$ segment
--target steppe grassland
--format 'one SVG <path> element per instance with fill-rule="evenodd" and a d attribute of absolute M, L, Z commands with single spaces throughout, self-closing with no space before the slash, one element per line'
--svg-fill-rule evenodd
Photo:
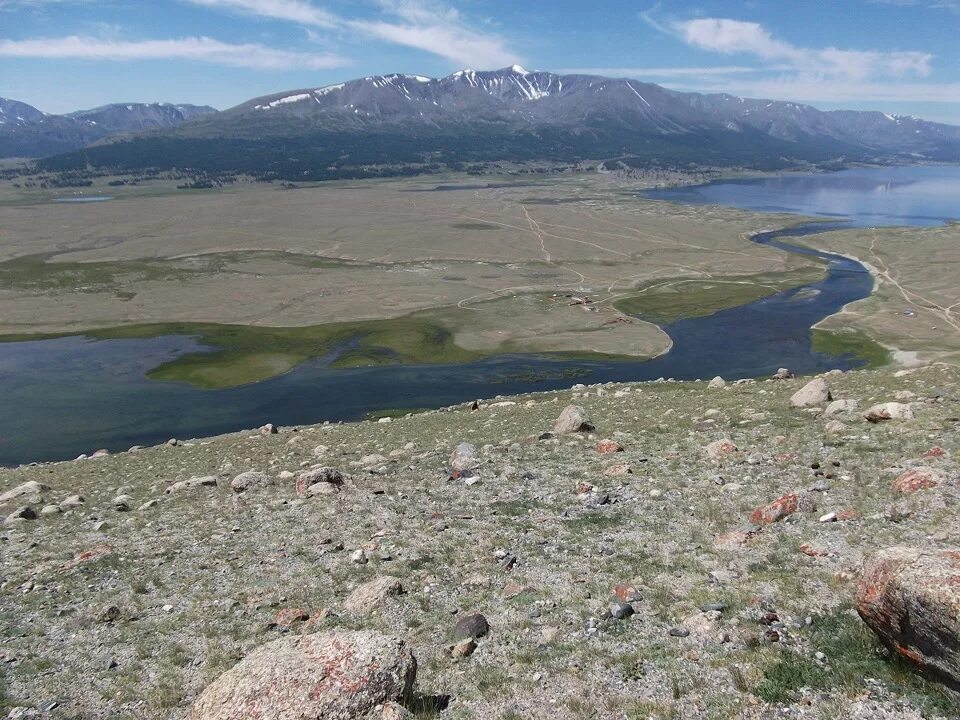
<path fill-rule="evenodd" d="M 950 224 L 926 228 L 895 227 L 854 229 L 820 234 L 802 239 L 804 243 L 820 249 L 856 257 L 869 268 L 875 279 L 876 288 L 871 296 L 848 306 L 841 312 L 822 321 L 816 328 L 834 332 L 838 338 L 851 330 L 865 333 L 894 352 L 894 360 L 907 364 L 917 361 L 940 361 L 955 362 L 960 355 L 960 291 L 957 280 L 960 269 L 960 224 Z"/>
<path fill-rule="evenodd" d="M 436 191 L 435 186 L 476 182 L 465 177 L 326 185 L 289 190 L 254 185 L 207 192 L 94 187 L 87 194 L 117 194 L 113 201 L 85 204 L 28 203 L 24 195 L 0 194 L 0 298 L 4 307 L 0 334 L 75 332 L 96 328 L 169 322 L 225 323 L 262 327 L 300 327 L 398 318 L 413 314 L 452 333 L 457 346 L 469 352 L 570 350 L 650 357 L 667 349 L 670 341 L 656 326 L 639 321 L 627 322 L 613 304 L 644 290 L 655 307 L 660 290 L 683 287 L 689 313 L 704 306 L 697 294 L 715 292 L 721 282 L 737 292 L 702 298 L 708 306 L 737 304 L 745 287 L 751 297 L 780 289 L 785 279 L 797 283 L 818 278 L 823 269 L 814 262 L 749 242 L 748 233 L 797 221 L 793 217 L 750 214 L 730 209 L 685 207 L 636 199 L 633 186 L 604 176 L 575 176 L 487 188 Z M 570 306 L 563 294 L 590 294 L 592 306 Z"/>

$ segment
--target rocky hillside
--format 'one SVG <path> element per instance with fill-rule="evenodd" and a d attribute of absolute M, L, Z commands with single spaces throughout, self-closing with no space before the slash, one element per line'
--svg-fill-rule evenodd
<path fill-rule="evenodd" d="M 486 401 L 377 422 L 259 430 L 0 471 L 0 508 L 7 518 L 0 533 L 0 704 L 9 717 L 95 718 L 408 717 L 486 718 L 956 718 L 960 705 L 947 687 L 960 681 L 957 634 L 960 534 L 957 453 L 960 372 L 938 365 L 914 370 L 834 372 L 819 379 L 606 385 Z"/>

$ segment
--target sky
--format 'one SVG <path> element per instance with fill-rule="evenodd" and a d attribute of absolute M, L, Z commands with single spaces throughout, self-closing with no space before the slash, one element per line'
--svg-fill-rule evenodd
<path fill-rule="evenodd" d="M 116 102 L 166 102 L 208 104 L 223 110 L 251 98 L 288 90 L 321 86 L 363 76 L 396 72 L 440 77 L 460 69 L 492 69 L 518 64 L 530 69 L 629 77 L 684 91 L 714 92 L 808 103 L 822 109 L 873 109 L 960 125 L 960 0 L 722 0 L 642 2 L 623 0 L 221 0 L 0 0 L 0 96 L 26 102 L 48 112 L 61 113 Z"/>

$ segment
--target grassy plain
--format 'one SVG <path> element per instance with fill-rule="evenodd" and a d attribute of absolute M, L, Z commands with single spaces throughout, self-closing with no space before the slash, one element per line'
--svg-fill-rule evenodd
<path fill-rule="evenodd" d="M 669 349 L 670 340 L 655 324 L 626 316 L 637 311 L 660 323 L 672 312 L 708 314 L 820 276 L 822 268 L 813 261 L 749 242 L 750 232 L 797 221 L 787 216 L 762 216 L 729 209 L 684 207 L 636 198 L 635 184 L 600 175 L 560 175 L 544 179 L 487 181 L 457 176 L 317 185 L 292 189 L 246 184 L 216 191 L 179 191 L 171 186 L 84 188 L 86 196 L 108 195 L 115 199 L 92 203 L 54 203 L 56 196 L 74 197 L 76 192 L 0 188 L 0 285 L 0 334 L 10 337 L 99 330 L 98 336 L 143 335 L 179 330 L 202 336 L 218 352 L 192 356 L 158 369 L 155 375 L 214 387 L 252 381 L 284 371 L 305 359 L 350 345 L 338 362 L 348 365 L 401 361 L 456 361 L 499 352 L 566 352 L 649 358 Z M 590 298 L 581 305 L 572 296 Z"/>
<path fill-rule="evenodd" d="M 844 331 L 856 331 L 876 341 L 892 352 L 893 359 L 901 363 L 940 361 L 955 362 L 960 356 L 960 290 L 956 284 L 960 265 L 960 223 L 928 228 L 908 228 L 900 227 L 856 229 L 830 232 L 802 238 L 801 242 L 812 247 L 856 257 L 870 269 L 875 281 L 875 291 L 867 298 L 849 305 L 841 312 L 817 324 L 818 329 L 842 335 Z"/>

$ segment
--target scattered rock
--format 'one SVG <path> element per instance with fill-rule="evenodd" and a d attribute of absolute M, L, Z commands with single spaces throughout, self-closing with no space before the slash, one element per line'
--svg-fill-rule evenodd
<path fill-rule="evenodd" d="M 273 485 L 273 479 L 268 475 L 264 473 L 255 471 L 247 471 L 236 476 L 231 482 L 231 489 L 236 493 L 241 493 L 253 489 Z"/>
<path fill-rule="evenodd" d="M 475 469 L 479 466 L 479 462 L 476 456 L 476 448 L 472 443 L 463 442 L 456 446 L 452 451 L 449 458 L 449 466 L 452 472 L 457 473 Z"/>
<path fill-rule="evenodd" d="M 98 612 L 96 617 L 97 621 L 104 623 L 112 623 L 121 618 L 121 611 L 119 607 L 115 605 L 107 605 Z"/>
<path fill-rule="evenodd" d="M 455 624 L 453 630 L 453 634 L 456 639 L 477 638 L 485 636 L 489 631 L 489 625 L 485 616 L 479 613 L 471 613 L 460 617 Z"/>
<path fill-rule="evenodd" d="M 40 511 L 40 516 L 49 516 L 59 514 L 63 512 L 62 508 L 58 505 L 49 504 L 42 507 Z"/>
<path fill-rule="evenodd" d="M 404 593 L 403 585 L 398 578 L 390 576 L 384 576 L 376 578 L 357 587 L 347 598 L 344 602 L 344 608 L 349 613 L 360 616 L 368 615 L 382 606 L 388 597 L 394 597 Z"/>
<path fill-rule="evenodd" d="M 708 457 L 714 460 L 720 460 L 727 456 L 738 452 L 738 448 L 731 440 L 724 438 L 710 443 L 705 447 Z"/>
<path fill-rule="evenodd" d="M 466 637 L 450 647 L 449 650 L 449 654 L 455 658 L 464 658 L 469 656 L 474 652 L 477 647 L 476 640 L 472 637 Z"/>
<path fill-rule="evenodd" d="M 77 494 L 73 494 L 64 499 L 60 504 L 60 508 L 64 510 L 79 507 L 81 507 L 86 503 L 83 497 Z"/>
<path fill-rule="evenodd" d="M 799 408 L 820 406 L 833 399 L 827 384 L 822 378 L 815 378 L 809 382 L 802 388 L 792 395 L 789 402 L 792 407 Z"/>
<path fill-rule="evenodd" d="M 910 405 L 896 402 L 888 402 L 875 405 L 871 407 L 865 412 L 863 416 L 868 422 L 875 423 L 892 420 L 912 420 L 914 416 Z"/>
<path fill-rule="evenodd" d="M 267 423 L 259 428 L 260 434 L 265 436 L 267 435 L 278 434 L 278 429 L 271 423 Z"/>
<path fill-rule="evenodd" d="M 277 612 L 275 619 L 276 624 L 281 627 L 289 627 L 299 622 L 304 622 L 310 619 L 310 614 L 304 608 L 285 608 Z"/>
<path fill-rule="evenodd" d="M 597 453 L 602 454 L 609 454 L 623 452 L 624 450 L 623 446 L 613 440 L 605 439 L 598 442 L 595 448 Z"/>
<path fill-rule="evenodd" d="M 12 525 L 19 524 L 24 521 L 33 520 L 37 519 L 37 513 L 29 506 L 25 505 L 17 508 L 5 518 L 4 523 L 6 525 Z"/>
<path fill-rule="evenodd" d="M 42 492 L 50 491 L 50 487 L 36 481 L 28 481 L 0 495 L 0 505 L 15 499 L 27 496 L 38 499 Z"/>
<path fill-rule="evenodd" d="M 345 475 L 337 469 L 332 467 L 322 467 L 303 472 L 298 475 L 296 481 L 296 492 L 298 496 L 305 497 L 324 494 L 332 494 L 343 488 L 345 481 Z"/>
<path fill-rule="evenodd" d="M 859 405 L 858 401 L 854 399 L 839 399 L 831 402 L 827 405 L 824 411 L 824 415 L 828 416 L 855 411 L 858 409 Z"/>
<path fill-rule="evenodd" d="M 776 380 L 781 380 L 792 379 L 793 375 L 792 371 L 787 368 L 779 368 L 774 375 L 771 377 Z"/>
<path fill-rule="evenodd" d="M 641 593 L 637 588 L 631 585 L 623 584 L 618 584 L 613 589 L 613 594 L 620 602 L 629 603 L 635 602 L 641 600 Z"/>
<path fill-rule="evenodd" d="M 765 525 L 777 522 L 798 511 L 813 512 L 816 508 L 816 500 L 810 493 L 789 493 L 773 501 L 767 505 L 755 509 L 750 517 L 750 522 L 759 525 Z"/>
<path fill-rule="evenodd" d="M 902 472 L 893 482 L 891 488 L 894 493 L 900 495 L 912 494 L 918 491 L 936 487 L 946 480 L 946 474 L 937 469 L 927 466 L 918 466 Z"/>
<path fill-rule="evenodd" d="M 416 674 L 416 660 L 402 640 L 368 630 L 352 631 L 336 630 L 327 632 L 279 639 L 257 649 L 207 687 L 192 706 L 191 720 L 208 720 L 273 719 L 278 720 L 311 719 L 350 720 L 366 718 L 385 703 L 410 697 Z"/>
<path fill-rule="evenodd" d="M 590 432 L 596 429 L 592 422 L 586 409 L 581 406 L 575 405 L 568 405 L 563 410 L 553 426 L 553 432 L 559 434 L 567 434 L 581 432 Z"/>
<path fill-rule="evenodd" d="M 633 615 L 635 611 L 632 605 L 627 602 L 618 601 L 611 604 L 609 609 L 611 616 L 615 619 L 626 619 Z"/>
<path fill-rule="evenodd" d="M 217 487 L 217 478 L 214 476 L 197 476 L 184 480 L 175 482 L 166 488 L 164 492 L 170 494 L 199 487 Z"/>
<path fill-rule="evenodd" d="M 611 466 L 604 471 L 606 476 L 621 476 L 633 474 L 633 471 L 631 465 L 626 463 L 618 463 Z"/>
<path fill-rule="evenodd" d="M 114 509 L 119 512 L 127 512 L 131 510 L 134 499 L 129 495 L 123 494 L 117 496 L 112 499 L 111 503 Z"/>
<path fill-rule="evenodd" d="M 721 376 L 715 376 L 708 384 L 708 389 L 720 389 L 726 387 L 726 383 Z"/>
<path fill-rule="evenodd" d="M 857 611 L 869 627 L 893 650 L 921 669 L 928 671 L 954 689 L 960 690 L 960 561 L 960 550 L 924 550 L 906 547 L 894 547 L 880 552 L 867 562 L 858 584 L 856 595 Z"/>

